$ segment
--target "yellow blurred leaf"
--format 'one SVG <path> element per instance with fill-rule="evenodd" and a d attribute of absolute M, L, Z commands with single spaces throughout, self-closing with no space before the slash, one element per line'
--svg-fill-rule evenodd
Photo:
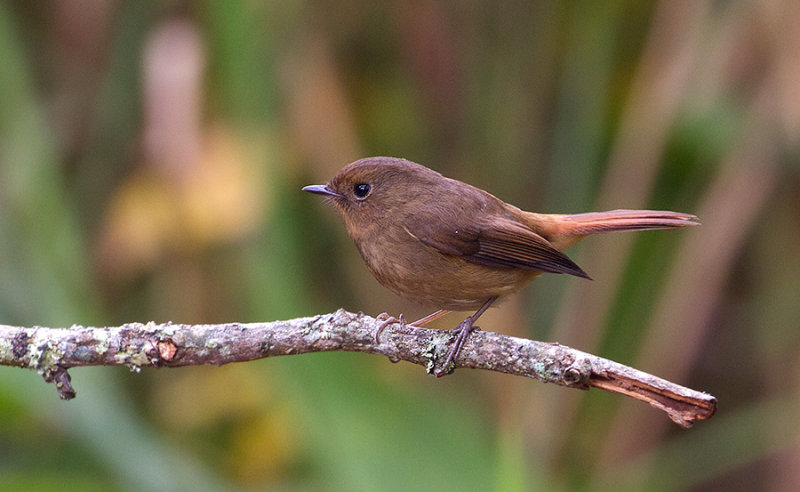
<path fill-rule="evenodd" d="M 126 278 L 154 268 L 166 254 L 193 252 L 220 244 L 235 242 L 256 230 L 265 212 L 266 200 L 264 170 L 256 165 L 235 134 L 221 127 L 206 133 L 204 153 L 181 174 L 165 172 L 155 163 L 150 163 L 134 174 L 122 185 L 110 201 L 108 212 L 98 240 L 98 259 L 104 274 L 114 279 Z"/>

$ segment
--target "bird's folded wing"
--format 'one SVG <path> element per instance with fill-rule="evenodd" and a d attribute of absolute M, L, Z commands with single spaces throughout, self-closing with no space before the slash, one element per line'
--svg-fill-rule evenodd
<path fill-rule="evenodd" d="M 464 221 L 463 226 L 432 217 L 415 217 L 406 228 L 407 232 L 427 246 L 433 247 L 442 253 L 461 257 L 467 261 L 482 265 L 499 268 L 520 268 L 555 273 L 563 273 L 585 278 L 590 278 L 583 270 L 563 253 L 553 247 L 547 240 L 513 219 L 502 217 L 468 224 Z"/>

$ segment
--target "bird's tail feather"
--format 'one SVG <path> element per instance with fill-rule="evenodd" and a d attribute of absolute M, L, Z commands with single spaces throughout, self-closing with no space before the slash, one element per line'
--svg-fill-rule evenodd
<path fill-rule="evenodd" d="M 584 235 L 620 231 L 634 231 L 681 228 L 679 227 L 699 225 L 698 217 L 690 214 L 668 211 L 636 210 L 611 210 L 613 211 L 585 213 L 563 216 L 561 222 L 562 232 L 571 235 Z"/>

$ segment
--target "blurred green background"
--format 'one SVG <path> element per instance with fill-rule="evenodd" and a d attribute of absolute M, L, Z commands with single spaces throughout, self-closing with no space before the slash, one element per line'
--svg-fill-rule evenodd
<path fill-rule="evenodd" d="M 129 321 L 215 322 L 272 320 L 346 310 L 427 315 L 382 289 L 366 270 L 335 213 L 299 187 L 324 182 L 349 161 L 374 154 L 405 157 L 483 188 L 525 209 L 557 213 L 622 208 L 663 208 L 698 214 L 704 225 L 687 230 L 599 236 L 569 251 L 594 282 L 548 274 L 480 320 L 482 328 L 574 346 L 713 394 L 719 399 L 718 415 L 686 432 L 648 405 L 598 391 L 578 392 L 493 373 L 463 370 L 437 381 L 418 367 L 360 354 L 336 353 L 286 357 L 228 366 L 130 372 L 123 368 L 72 369 L 77 399 L 64 403 L 37 374 L 0 367 L 0 490 L 792 490 L 800 480 L 800 166 L 800 3 L 793 0 L 548 2 L 340 1 L 336 2 L 21 0 L 0 3 L 0 323 L 27 326 L 114 325 Z M 462 318 L 451 314 L 436 325 L 451 328 Z"/>

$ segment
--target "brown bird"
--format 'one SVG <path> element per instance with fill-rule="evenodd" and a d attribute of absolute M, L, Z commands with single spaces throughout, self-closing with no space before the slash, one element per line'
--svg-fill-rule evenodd
<path fill-rule="evenodd" d="M 302 190 L 327 196 L 341 216 L 364 261 L 381 284 L 401 297 L 440 310 L 411 324 L 418 327 L 451 311 L 478 309 L 456 327 L 457 337 L 436 376 L 447 374 L 478 317 L 499 298 L 514 293 L 543 272 L 568 274 L 589 279 L 588 275 L 561 251 L 571 246 L 590 234 L 618 231 L 669 229 L 698 224 L 695 215 L 667 211 L 627 210 L 574 214 L 541 214 L 524 211 L 497 198 L 486 191 L 444 176 L 419 164 L 403 159 L 384 157 L 369 157 L 346 165 L 328 184 L 307 186 Z M 389 322 L 403 321 L 391 318 L 377 330 L 376 338 Z"/>

